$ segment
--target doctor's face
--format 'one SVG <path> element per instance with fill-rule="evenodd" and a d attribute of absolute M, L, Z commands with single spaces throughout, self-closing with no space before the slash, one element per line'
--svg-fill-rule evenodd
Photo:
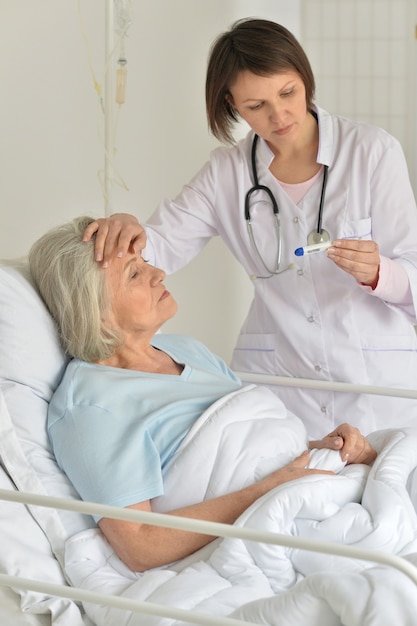
<path fill-rule="evenodd" d="M 230 89 L 231 102 L 242 118 L 247 122 L 254 132 L 273 146 L 278 146 L 294 142 L 301 134 L 307 115 L 306 93 L 304 84 L 299 74 L 293 71 L 265 76 L 256 75 L 246 70 L 239 73 L 236 81 Z"/>
<path fill-rule="evenodd" d="M 175 315 L 177 308 L 176 302 L 164 285 L 165 272 L 145 262 L 140 254 L 129 253 L 124 257 L 114 259 L 109 267 L 104 271 L 107 291 L 110 305 L 110 311 L 106 316 L 105 322 L 121 330 L 125 338 L 142 336 L 149 338 L 169 319 Z"/>

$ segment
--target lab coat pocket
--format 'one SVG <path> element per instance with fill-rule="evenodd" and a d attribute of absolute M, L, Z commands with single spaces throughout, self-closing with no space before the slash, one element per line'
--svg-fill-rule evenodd
<path fill-rule="evenodd" d="M 275 355 L 275 346 L 276 336 L 271 333 L 269 334 L 243 334 L 239 336 L 234 350 L 232 362 L 232 368 L 237 371 L 243 371 L 257 373 L 267 373 L 276 374 Z"/>
<path fill-rule="evenodd" d="M 413 330 L 411 329 L 409 334 L 388 335 L 380 334 L 362 334 L 362 349 L 364 358 L 371 380 L 380 381 L 376 384 L 387 386 L 409 388 L 417 388 L 417 339 Z"/>
<path fill-rule="evenodd" d="M 372 227 L 371 218 L 370 217 L 366 218 L 353 220 L 346 219 L 343 223 L 341 232 L 338 238 L 359 239 L 368 239 L 368 240 L 372 238 Z"/>

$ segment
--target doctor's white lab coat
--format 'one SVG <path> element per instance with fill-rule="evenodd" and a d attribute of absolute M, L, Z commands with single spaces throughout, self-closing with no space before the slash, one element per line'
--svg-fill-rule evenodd
<path fill-rule="evenodd" d="M 267 279 L 254 279 L 254 298 L 238 339 L 231 366 L 236 370 L 285 376 L 417 389 L 417 337 L 414 329 L 417 294 L 417 211 L 403 153 L 398 141 L 381 129 L 335 116 L 317 108 L 320 138 L 317 162 L 330 166 L 322 222 L 331 239 L 342 238 L 372 239 L 379 244 L 380 254 L 403 265 L 409 277 L 413 301 L 405 305 L 383 301 L 369 288 L 360 286 L 353 277 L 337 268 L 325 253 L 296 257 L 293 250 L 306 244 L 309 233 L 316 229 L 322 181 L 321 175 L 298 205 L 294 204 L 268 169 L 274 156 L 266 143 L 259 139 L 256 158 L 259 182 L 271 189 L 279 205 L 282 239 L 282 273 Z M 253 184 L 250 157 L 253 136 L 252 131 L 234 147 L 215 149 L 208 162 L 174 200 L 165 200 L 146 225 L 148 244 L 145 254 L 149 260 L 169 273 L 175 272 L 195 256 L 213 236 L 220 235 L 249 276 L 267 274 L 250 241 L 244 215 L 245 194 Z M 282 387 L 274 389 L 290 410 L 303 420 L 311 437 L 319 438 L 346 420 L 366 433 L 382 428 L 417 424 L 417 400 Z M 277 242 L 271 207 L 264 193 L 255 193 L 251 200 L 251 216 L 257 245 L 268 267 L 274 267 Z"/>

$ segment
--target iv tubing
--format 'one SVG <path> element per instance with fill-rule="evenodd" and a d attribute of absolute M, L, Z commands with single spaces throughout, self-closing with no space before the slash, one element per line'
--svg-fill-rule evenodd
<path fill-rule="evenodd" d="M 114 44 L 113 42 L 114 22 L 113 0 L 106 0 L 105 27 L 105 60 L 104 111 L 105 121 L 104 128 L 105 138 L 104 169 L 105 213 L 106 217 L 110 215 L 112 211 L 112 205 L 111 182 L 112 168 L 111 164 L 113 155 L 112 100 L 113 87 L 111 58 Z"/>

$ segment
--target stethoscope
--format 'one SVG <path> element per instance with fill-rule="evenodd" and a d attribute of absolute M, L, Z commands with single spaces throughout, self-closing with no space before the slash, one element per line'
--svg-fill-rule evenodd
<path fill-rule="evenodd" d="M 251 153 L 252 176 L 254 184 L 246 193 L 244 209 L 248 232 L 251 243 L 268 275 L 269 276 L 253 276 L 253 278 L 269 278 L 285 271 L 289 268 L 281 269 L 281 256 L 282 242 L 279 210 L 277 202 L 270 188 L 264 185 L 259 184 L 256 162 L 256 149 L 259 137 L 255 134 L 253 139 Z M 257 245 L 253 232 L 250 213 L 250 202 L 252 194 L 257 191 L 262 191 L 266 193 L 271 203 L 274 217 L 274 223 L 277 241 L 277 251 L 273 270 L 267 265 Z M 323 177 L 318 215 L 317 228 L 308 235 L 307 242 L 310 245 L 330 241 L 330 236 L 328 232 L 322 228 L 322 219 L 328 173 L 328 166 L 324 164 Z"/>

